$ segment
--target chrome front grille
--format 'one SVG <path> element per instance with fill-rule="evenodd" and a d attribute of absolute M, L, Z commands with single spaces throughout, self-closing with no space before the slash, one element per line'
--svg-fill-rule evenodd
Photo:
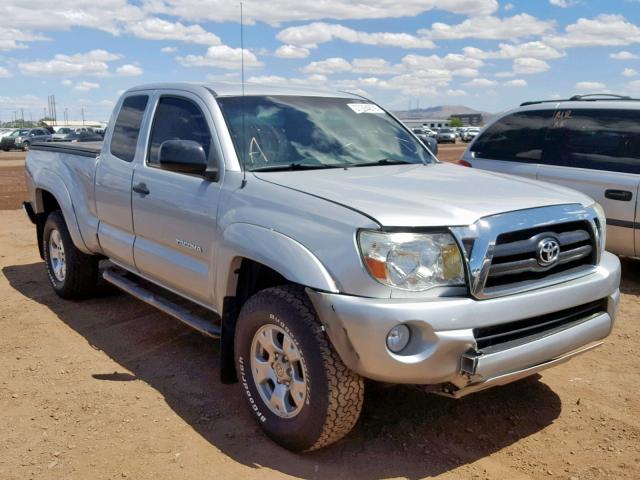
<path fill-rule="evenodd" d="M 516 211 L 482 218 L 469 227 L 455 227 L 451 229 L 463 249 L 468 271 L 470 293 L 480 300 L 535 289 L 579 277 L 592 271 L 599 262 L 602 238 L 602 229 L 594 209 L 571 204 Z M 557 248 L 557 259 L 549 264 L 544 262 L 539 251 L 540 243 L 551 239 Z"/>
<path fill-rule="evenodd" d="M 571 222 L 544 227 L 543 231 L 539 232 L 540 229 L 528 229 L 499 235 L 496 242 L 485 288 L 503 284 L 540 278 L 540 274 L 549 274 L 582 265 L 592 265 L 594 249 L 593 240 L 588 222 Z M 537 258 L 537 253 L 540 242 L 548 238 L 556 239 L 560 247 L 557 261 L 552 265 L 542 265 Z"/>

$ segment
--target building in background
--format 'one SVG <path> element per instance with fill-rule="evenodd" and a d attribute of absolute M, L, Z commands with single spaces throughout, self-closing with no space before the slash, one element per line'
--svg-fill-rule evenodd
<path fill-rule="evenodd" d="M 481 113 L 463 113 L 459 114 L 451 114 L 450 119 L 454 118 L 458 118 L 462 123 L 464 127 L 473 126 L 481 126 L 484 124 L 483 117 Z"/>
<path fill-rule="evenodd" d="M 398 118 L 406 125 L 410 128 L 417 128 L 424 127 L 432 129 L 436 128 L 449 127 L 449 119 L 427 118 L 403 118 L 402 116 Z"/>

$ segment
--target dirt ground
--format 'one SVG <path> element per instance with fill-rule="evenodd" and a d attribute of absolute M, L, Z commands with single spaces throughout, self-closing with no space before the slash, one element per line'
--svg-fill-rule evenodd
<path fill-rule="evenodd" d="M 640 478 L 640 364 L 635 343 L 640 333 L 640 264 L 623 260 L 622 304 L 619 319 L 605 346 L 537 376 L 457 401 L 430 395 L 413 388 L 368 384 L 364 412 L 356 428 L 343 442 L 304 456 L 287 452 L 264 437 L 245 409 L 239 388 L 219 383 L 218 344 L 191 331 L 160 312 L 105 285 L 99 298 L 80 302 L 62 301 L 48 287 L 44 266 L 37 253 L 34 229 L 21 211 L 0 210 L 0 453 L 0 479 L 195 479 L 278 478 L 359 479 L 436 477 L 446 479 L 551 479 Z M 0 194 L 4 205 L 14 208 L 21 203 L 24 188 L 21 169 L 0 155 Z"/>

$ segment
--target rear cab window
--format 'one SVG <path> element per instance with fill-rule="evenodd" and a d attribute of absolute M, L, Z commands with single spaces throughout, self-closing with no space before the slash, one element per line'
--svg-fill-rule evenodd
<path fill-rule="evenodd" d="M 543 148 L 547 131 L 552 121 L 554 110 L 549 110 L 522 111 L 505 116 L 494 123 L 475 141 L 471 148 L 477 158 L 529 163 L 539 163 L 542 157 Z"/>
<path fill-rule="evenodd" d="M 115 123 L 110 145 L 110 153 L 123 161 L 130 162 L 134 160 L 141 125 L 148 100 L 148 95 L 133 95 L 126 98 L 123 103 Z"/>

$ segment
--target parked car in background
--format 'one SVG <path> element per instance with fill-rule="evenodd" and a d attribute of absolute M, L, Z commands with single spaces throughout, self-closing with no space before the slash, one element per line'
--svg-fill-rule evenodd
<path fill-rule="evenodd" d="M 30 146 L 34 143 L 39 142 L 47 142 L 51 141 L 52 137 L 51 133 L 47 130 L 43 128 L 33 128 L 28 130 L 25 132 L 21 132 L 15 139 L 15 147 L 19 149 L 25 150 L 29 150 Z"/>
<path fill-rule="evenodd" d="M 415 135 L 425 144 L 434 155 L 437 155 L 438 151 L 438 142 L 434 137 L 427 134 L 424 129 L 418 128 L 413 128 L 412 130 Z"/>
<path fill-rule="evenodd" d="M 465 129 L 462 135 L 461 139 L 466 142 L 469 142 L 478 135 L 481 129 L 477 127 L 470 127 L 466 129 Z"/>
<path fill-rule="evenodd" d="M 54 142 L 99 142 L 103 140 L 102 136 L 96 133 L 88 131 L 79 131 L 81 132 L 74 131 L 60 138 L 54 138 Z"/>
<path fill-rule="evenodd" d="M 455 143 L 457 138 L 456 133 L 452 128 L 444 127 L 438 130 L 436 137 L 438 143 Z"/>
<path fill-rule="evenodd" d="M 10 128 L 0 128 L 0 139 L 5 136 L 8 135 L 16 129 Z"/>
<path fill-rule="evenodd" d="M 487 127 L 468 147 L 460 163 L 467 166 L 518 175 L 563 185 L 587 194 L 603 206 L 607 219 L 607 249 L 621 255 L 640 257 L 640 213 L 638 209 L 638 193 L 640 185 L 640 101 L 621 96 L 601 95 L 583 95 L 564 100 L 526 102 L 516 109 L 506 114 Z"/>
<path fill-rule="evenodd" d="M 70 127 L 60 127 L 55 130 L 55 132 L 52 136 L 52 141 L 56 141 L 75 131 Z"/>
<path fill-rule="evenodd" d="M 521 379 L 595 348 L 611 332 L 619 301 L 620 259 L 603 250 L 603 211 L 591 198 L 573 190 L 438 162 L 407 128 L 372 101 L 347 93 L 312 92 L 253 85 L 244 90 L 238 86 L 169 83 L 137 87 L 126 91 L 116 104 L 104 144 L 38 144 L 28 153 L 25 168 L 28 201 L 23 205 L 33 224 L 51 288 L 62 298 L 83 298 L 95 292 L 103 258 L 103 279 L 219 341 L 221 381 L 236 382 L 250 414 L 268 436 L 291 450 L 312 451 L 339 440 L 356 425 L 364 400 L 365 378 L 388 383 L 416 385 L 453 398 Z M 472 414 L 451 421 L 458 428 L 475 426 Z"/>
<path fill-rule="evenodd" d="M 0 139 L 0 149 L 7 151 L 12 149 L 16 149 L 16 139 L 21 135 L 27 135 L 30 129 L 14 129 L 8 134 L 4 136 Z"/>

